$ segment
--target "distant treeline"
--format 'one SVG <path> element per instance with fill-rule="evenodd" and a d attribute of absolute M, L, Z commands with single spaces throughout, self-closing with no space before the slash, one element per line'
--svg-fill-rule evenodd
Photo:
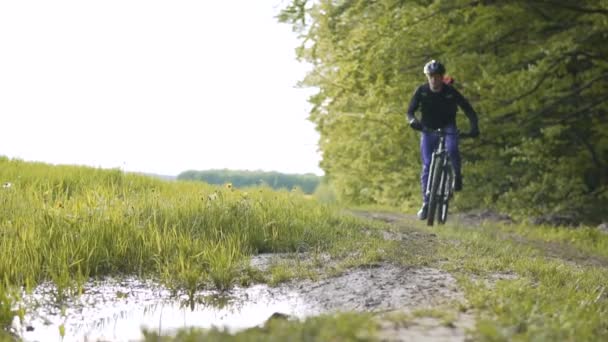
<path fill-rule="evenodd" d="M 210 184 L 223 184 L 230 183 L 235 187 L 243 187 L 261 185 L 267 185 L 275 189 L 292 189 L 296 187 L 300 188 L 305 194 L 312 194 L 315 190 L 321 181 L 322 177 L 312 174 L 285 174 L 277 172 L 251 171 L 221 169 L 223 170 L 211 170 L 199 171 L 191 170 L 180 173 L 177 177 L 178 180 L 188 180 L 203 181 Z"/>

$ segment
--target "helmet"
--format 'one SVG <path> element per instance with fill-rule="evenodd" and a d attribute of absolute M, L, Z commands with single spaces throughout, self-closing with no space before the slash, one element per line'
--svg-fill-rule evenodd
<path fill-rule="evenodd" d="M 437 60 L 432 60 L 425 64 L 423 72 L 424 71 L 425 74 L 441 74 L 441 75 L 445 74 L 445 68 L 442 63 L 435 61 Z"/>

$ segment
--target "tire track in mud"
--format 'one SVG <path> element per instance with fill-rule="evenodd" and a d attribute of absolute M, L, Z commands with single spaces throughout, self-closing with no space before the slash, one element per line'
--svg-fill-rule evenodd
<path fill-rule="evenodd" d="M 583 266 L 604 267 L 608 267 L 608 258 L 582 250 L 571 244 L 557 241 L 547 241 L 536 239 L 527 238 L 512 232 L 502 232 L 497 229 L 494 233 L 497 238 L 532 247 L 540 252 L 546 257 L 560 260 L 564 262 Z M 451 220 L 456 225 L 469 228 L 478 228 L 486 223 L 509 224 L 513 223 L 510 217 L 489 211 L 483 211 L 479 212 L 465 213 L 454 214 Z M 417 218 L 413 215 L 394 213 L 366 212 L 350 212 L 353 214 L 362 217 L 384 221 L 390 224 L 405 225 L 412 224 L 418 222 Z M 575 228 L 563 228 L 566 229 L 577 229 Z"/>
<path fill-rule="evenodd" d="M 465 313 L 457 312 L 458 318 L 451 324 L 447 324 L 431 317 L 424 317 L 416 319 L 413 324 L 407 320 L 403 323 L 386 320 L 382 322 L 381 339 L 388 341 L 461 341 L 471 339 L 466 333 L 466 329 L 473 329 L 475 325 L 474 317 L 471 312 Z M 608 267 L 608 258 L 582 249 L 572 244 L 558 241 L 546 241 L 523 236 L 513 232 L 502 230 L 497 227 L 489 233 L 495 238 L 511 243 L 530 247 L 538 252 L 540 256 L 580 267 L 595 267 L 604 268 Z M 384 221 L 396 229 L 384 232 L 384 239 L 399 240 L 423 239 L 425 235 L 435 235 L 422 232 L 416 232 L 415 228 L 422 223 L 413 215 L 395 213 L 360 211 L 350 211 L 349 214 L 369 219 Z M 510 217 L 489 211 L 481 211 L 479 212 L 461 213 L 453 215 L 450 221 L 458 227 L 465 229 L 481 230 L 492 227 L 483 227 L 487 224 L 514 224 Z M 493 286 L 497 280 L 518 278 L 515 273 L 503 273 L 489 274 L 474 280 L 487 282 L 488 286 Z M 405 302 L 400 310 L 405 311 L 409 310 L 408 304 L 415 303 L 415 301 Z M 422 305 L 432 305 L 433 303 L 418 302 Z M 463 303 L 467 304 L 464 298 L 458 298 Z M 442 294 L 440 293 L 434 298 L 442 298 Z"/>
<path fill-rule="evenodd" d="M 338 276 L 323 278 L 319 280 L 295 280 L 280 285 L 287 290 L 296 292 L 309 303 L 318 309 L 318 313 L 335 313 L 349 311 L 374 313 L 380 327 L 378 339 L 385 341 L 467 341 L 467 329 L 472 329 L 475 324 L 473 313 L 458 308 L 468 307 L 462 291 L 458 288 L 456 279 L 449 273 L 436 268 L 419 266 L 406 266 L 383 262 L 347 270 Z M 352 212 L 351 214 L 371 219 L 384 221 L 397 228 L 382 232 L 384 239 L 402 241 L 405 249 L 418 245 L 425 246 L 437 237 L 433 234 L 401 228 L 407 225 L 408 215 L 372 212 Z M 255 267 L 263 269 L 275 260 L 282 260 L 280 255 L 271 255 L 254 260 Z M 331 259 L 324 262 L 331 263 Z"/>
<path fill-rule="evenodd" d="M 387 283 L 393 285 L 387 293 L 379 293 L 385 296 L 386 300 L 395 304 L 386 308 L 388 313 L 380 316 L 380 327 L 379 338 L 383 341 L 464 341 L 468 340 L 467 330 L 473 329 L 475 325 L 474 315 L 470 312 L 460 311 L 458 307 L 468 307 L 464 294 L 458 287 L 456 279 L 449 273 L 439 269 L 428 267 L 408 267 L 391 265 L 387 270 Z M 411 228 L 417 220 L 416 216 L 397 213 L 358 211 L 352 211 L 352 215 L 375 220 L 380 220 L 398 229 L 382 232 L 385 239 L 404 241 L 404 246 L 425 245 L 426 242 L 433 242 L 437 235 L 403 228 Z M 447 312 L 451 315 L 450 319 L 435 317 L 431 314 L 435 308 L 438 313 Z M 396 314 L 403 314 L 407 318 L 394 320 L 389 317 Z M 374 280 L 366 280 L 373 285 Z M 381 303 L 376 309 L 383 308 Z"/>
<path fill-rule="evenodd" d="M 502 230 L 497 227 L 489 232 L 494 238 L 518 245 L 527 246 L 538 252 L 539 256 L 579 267 L 591 267 L 604 268 L 608 267 L 608 260 L 605 256 L 581 249 L 575 245 L 560 241 L 549 241 L 523 236 L 515 232 Z M 465 335 L 456 335 L 446 327 L 437 326 L 436 321 L 428 323 L 421 319 L 415 327 L 399 328 L 399 334 L 389 334 L 388 340 L 410 340 L 415 341 L 422 340 L 435 341 L 468 340 Z M 460 213 L 453 215 L 450 221 L 458 227 L 465 229 L 481 230 L 492 227 L 485 224 L 507 225 L 515 223 L 509 216 L 503 215 L 490 211 L 477 211 L 479 212 Z M 420 225 L 419 220 L 413 215 L 394 213 L 356 211 L 350 213 L 356 216 L 383 221 L 395 227 L 401 227 L 400 231 Z M 493 286 L 497 280 L 518 278 L 517 274 L 508 272 L 502 273 L 489 274 L 474 280 L 483 281 L 489 286 Z M 466 328 L 473 328 L 475 324 L 474 319 L 471 315 L 466 315 L 463 319 L 459 313 L 459 319 L 465 322 Z M 415 233 L 409 233 L 408 238 L 415 237 Z M 388 235 L 395 233 L 385 233 L 385 239 Z M 430 338 L 419 338 L 424 335 Z M 600 225 L 599 230 L 604 233 Z M 578 229 L 573 227 L 564 229 Z M 428 328 L 425 331 L 425 324 Z M 383 332 L 388 331 L 384 328 Z"/>
<path fill-rule="evenodd" d="M 506 232 L 497 229 L 493 232 L 497 238 L 518 244 L 528 246 L 538 251 L 547 258 L 559 260 L 566 263 L 580 266 L 601 267 L 605 268 L 608 267 L 608 259 L 607 257 L 583 250 L 570 243 L 559 241 L 549 241 L 531 238 L 520 235 L 514 232 Z M 457 214 L 455 216 L 455 222 L 460 226 L 474 228 L 479 227 L 487 222 L 510 224 L 514 223 L 508 216 L 494 213 L 489 211 L 482 212 Z M 562 229 L 579 229 L 575 227 L 562 227 Z"/>

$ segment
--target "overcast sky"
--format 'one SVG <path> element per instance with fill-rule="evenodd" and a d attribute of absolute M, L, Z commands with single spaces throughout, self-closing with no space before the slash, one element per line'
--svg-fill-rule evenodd
<path fill-rule="evenodd" d="M 290 173 L 322 173 L 318 166 L 320 155 L 317 151 L 318 135 L 306 117 L 310 107 L 306 100 L 313 90 L 296 88 L 309 66 L 295 60 L 296 36 L 288 25 L 278 23 L 274 17 L 286 1 L 276 0 L 189 1 L 119 0 L 88 1 L 80 0 L 27 1 L 0 1 L 0 155 L 26 160 L 63 164 L 74 164 L 173 175 L 188 169 L 202 170 L 216 168 L 273 170 Z"/>

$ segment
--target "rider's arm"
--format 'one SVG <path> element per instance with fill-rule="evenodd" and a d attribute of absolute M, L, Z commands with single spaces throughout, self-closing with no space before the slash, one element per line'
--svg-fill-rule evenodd
<path fill-rule="evenodd" d="M 419 94 L 420 92 L 420 87 L 418 87 L 415 91 L 410 101 L 408 108 L 407 115 L 407 119 L 410 124 L 413 120 L 416 120 L 415 113 L 414 115 L 415 112 L 418 108 L 420 104 L 419 100 L 420 96 Z"/>
<path fill-rule="evenodd" d="M 478 129 L 478 118 L 477 114 L 471 105 L 465 97 L 456 90 L 457 89 L 452 88 L 455 94 L 456 103 L 465 113 L 470 122 L 471 128 Z"/>

